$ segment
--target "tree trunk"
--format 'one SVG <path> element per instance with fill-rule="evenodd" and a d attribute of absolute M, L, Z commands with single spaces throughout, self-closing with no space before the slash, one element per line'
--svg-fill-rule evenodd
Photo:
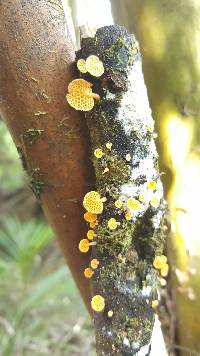
<path fill-rule="evenodd" d="M 63 8 L 60 0 L 5 0 L 0 2 L 0 111 L 11 133 L 23 162 L 23 166 L 29 174 L 32 188 L 37 197 L 40 201 L 48 219 L 52 226 L 74 277 L 87 305 L 90 298 L 89 286 L 83 276 L 83 269 L 88 262 L 88 257 L 80 255 L 78 251 L 78 241 L 85 232 L 85 228 L 82 217 L 82 199 L 86 191 L 92 187 L 91 182 L 93 181 L 88 154 L 88 136 L 84 118 L 78 113 L 68 107 L 65 98 L 68 83 L 76 73 L 73 66 L 74 56 L 74 50 L 66 24 Z"/>
<path fill-rule="evenodd" d="M 124 2 L 112 0 L 113 14 L 118 12 L 117 21 L 122 24 L 128 25 L 130 31 L 136 29 L 143 57 L 144 74 L 154 115 L 159 133 L 159 140 L 160 162 L 164 172 L 163 181 L 167 193 L 172 219 L 172 232 L 168 251 L 173 268 L 172 280 L 173 300 L 176 307 L 177 329 L 176 342 L 180 345 L 171 345 L 175 350 L 179 349 L 181 355 L 186 355 L 190 350 L 200 353 L 200 321 L 199 314 L 200 292 L 199 284 L 200 266 L 199 226 L 198 205 L 200 194 L 200 170 L 199 147 L 200 139 L 199 130 L 200 116 L 199 91 L 200 67 L 199 63 L 200 53 L 199 37 L 200 31 L 200 5 L 196 0 L 186 1 L 170 0 L 136 1 L 124 0 L 128 10 L 125 16 L 121 17 L 117 7 L 119 3 L 123 6 Z"/>

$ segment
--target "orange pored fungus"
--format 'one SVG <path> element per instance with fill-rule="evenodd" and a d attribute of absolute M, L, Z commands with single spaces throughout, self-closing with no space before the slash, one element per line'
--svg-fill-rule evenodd
<path fill-rule="evenodd" d="M 85 222 L 86 221 L 90 223 L 94 223 L 96 221 L 97 217 L 97 215 L 93 213 L 88 212 L 87 211 L 84 215 Z"/>
<path fill-rule="evenodd" d="M 92 92 L 92 84 L 89 82 L 83 79 L 76 79 L 71 82 L 70 82 L 68 86 L 68 90 L 69 94 L 66 95 L 67 103 L 68 101 L 69 105 L 73 107 L 74 109 L 84 111 L 88 111 L 92 109 L 94 105 L 94 99 L 99 100 L 100 98 L 98 94 Z"/>
<path fill-rule="evenodd" d="M 84 208 L 89 212 L 95 214 L 101 214 L 103 210 L 103 202 L 104 202 L 106 198 L 101 198 L 101 197 L 98 192 L 94 191 L 91 191 L 87 193 L 84 198 L 83 203 Z"/>
<path fill-rule="evenodd" d="M 98 57 L 94 55 L 90 55 L 86 60 L 85 64 L 86 68 L 86 69 L 92 76 L 99 77 L 104 73 L 104 68 L 103 64 Z"/>

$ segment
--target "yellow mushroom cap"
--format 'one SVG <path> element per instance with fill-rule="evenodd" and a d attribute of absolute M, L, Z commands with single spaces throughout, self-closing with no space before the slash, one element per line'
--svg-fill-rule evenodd
<path fill-rule="evenodd" d="M 86 210 L 91 213 L 97 214 L 101 214 L 103 210 L 103 203 L 101 198 L 98 192 L 94 191 L 89 191 L 85 196 L 83 201 L 83 205 Z"/>
<path fill-rule="evenodd" d="M 94 272 L 90 267 L 86 268 L 85 267 L 84 273 L 85 277 L 89 279 L 90 278 L 93 276 Z"/>
<path fill-rule="evenodd" d="M 114 203 L 116 208 L 118 208 L 118 209 L 122 207 L 123 203 L 124 202 L 120 200 L 116 200 L 118 201 L 114 201 L 116 202 Z"/>
<path fill-rule="evenodd" d="M 86 239 L 82 239 L 79 243 L 79 250 L 84 253 L 88 252 L 89 250 L 89 241 Z"/>
<path fill-rule="evenodd" d="M 92 223 L 94 223 L 96 221 L 97 217 L 97 215 L 93 213 L 87 212 L 84 214 L 84 218 L 87 222 Z"/>
<path fill-rule="evenodd" d="M 129 220 L 127 221 L 131 220 L 132 216 L 131 213 L 127 212 L 125 215 L 126 220 Z"/>
<path fill-rule="evenodd" d="M 159 304 L 159 301 L 157 300 L 153 300 L 151 304 L 152 308 L 157 308 Z"/>
<path fill-rule="evenodd" d="M 94 154 L 96 158 L 102 158 L 103 154 L 103 153 L 102 149 L 98 148 L 96 150 L 95 148 Z"/>
<path fill-rule="evenodd" d="M 108 317 L 111 318 L 112 318 L 113 314 L 113 312 L 114 311 L 110 310 L 108 312 Z"/>
<path fill-rule="evenodd" d="M 98 312 L 102 312 L 104 310 L 105 306 L 105 299 L 100 295 L 96 295 L 92 298 L 91 302 L 91 306 L 94 311 Z"/>
<path fill-rule="evenodd" d="M 129 154 L 127 154 L 125 158 L 126 158 L 126 161 L 131 161 L 131 155 Z"/>
<path fill-rule="evenodd" d="M 90 241 L 91 240 L 95 237 L 97 236 L 94 231 L 95 230 L 89 230 L 87 233 L 87 237 Z"/>
<path fill-rule="evenodd" d="M 133 211 L 137 211 L 140 207 L 140 202 L 137 200 L 133 198 L 129 198 L 127 201 L 127 206 L 129 210 Z"/>
<path fill-rule="evenodd" d="M 83 94 L 86 92 L 92 92 L 92 83 L 89 82 L 83 79 L 75 79 L 71 81 L 68 86 L 68 91 L 69 93 L 73 93 L 77 92 Z"/>
<path fill-rule="evenodd" d="M 169 271 L 169 267 L 167 263 L 163 264 L 163 266 L 161 268 L 160 273 L 162 277 L 167 277 Z"/>
<path fill-rule="evenodd" d="M 83 79 L 76 79 L 69 83 L 68 88 L 68 92 L 69 92 L 66 96 L 67 101 L 74 109 L 84 111 L 88 111 L 92 109 L 94 105 L 94 99 L 100 100 L 99 99 L 99 95 L 94 93 L 92 93 L 91 83 Z"/>
<path fill-rule="evenodd" d="M 82 73 L 87 73 L 86 64 L 85 60 L 83 59 L 79 59 L 77 62 L 77 66 L 78 70 Z"/>
<path fill-rule="evenodd" d="M 157 207 L 159 204 L 159 199 L 155 196 L 153 196 L 150 201 L 150 203 L 153 207 Z"/>
<path fill-rule="evenodd" d="M 153 180 L 149 182 L 148 187 L 150 190 L 155 190 L 157 186 L 155 180 L 154 182 Z"/>
<path fill-rule="evenodd" d="M 159 255 L 161 256 L 156 256 L 153 262 L 153 264 L 154 268 L 159 269 L 160 269 L 165 265 L 167 261 L 167 257 L 163 255 Z"/>
<path fill-rule="evenodd" d="M 95 222 L 91 222 L 89 225 L 91 229 L 92 227 L 92 229 L 98 224 L 97 220 Z"/>
<path fill-rule="evenodd" d="M 100 262 L 96 259 L 92 259 L 90 264 L 93 269 L 96 269 L 98 267 L 99 263 Z"/>
<path fill-rule="evenodd" d="M 94 55 L 90 55 L 86 60 L 85 65 L 86 63 L 86 69 L 92 76 L 99 77 L 104 73 L 104 67 L 102 62 L 98 57 Z"/>
<path fill-rule="evenodd" d="M 111 150 L 112 146 L 112 143 L 108 142 L 106 144 L 106 148 L 110 150 Z"/>
<path fill-rule="evenodd" d="M 117 219 L 113 218 L 111 218 L 108 220 L 108 224 L 107 224 L 109 228 L 109 229 L 114 230 L 115 230 L 120 223 L 115 220 Z"/>

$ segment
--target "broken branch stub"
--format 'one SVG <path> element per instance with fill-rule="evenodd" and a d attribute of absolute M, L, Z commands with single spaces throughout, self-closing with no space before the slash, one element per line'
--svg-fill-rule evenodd
<path fill-rule="evenodd" d="M 163 198 L 163 189 L 158 168 L 158 156 L 155 144 L 154 121 L 152 117 L 142 72 L 142 66 L 139 48 L 134 36 L 129 34 L 125 28 L 118 26 L 109 26 L 98 29 L 95 37 L 82 39 L 82 48 L 77 54 L 77 60 L 82 59 L 86 61 L 90 55 L 97 56 L 104 67 L 104 73 L 98 77 L 91 75 L 89 71 L 79 74 L 83 78 L 93 84 L 92 90 L 100 96 L 100 101 L 96 102 L 92 110 L 86 113 L 86 117 L 91 139 L 92 150 L 91 154 L 96 176 L 96 189 L 100 197 L 104 197 L 103 212 L 98 214 L 98 223 L 93 225 L 95 243 L 92 247 L 91 261 L 98 261 L 98 266 L 92 274 L 91 281 L 93 299 L 92 304 L 94 315 L 97 349 L 97 355 L 136 355 L 139 351 L 143 355 L 149 355 L 155 318 L 154 306 L 157 306 L 157 292 L 161 272 L 152 265 L 156 256 L 162 255 L 165 241 L 163 226 L 166 204 Z"/>

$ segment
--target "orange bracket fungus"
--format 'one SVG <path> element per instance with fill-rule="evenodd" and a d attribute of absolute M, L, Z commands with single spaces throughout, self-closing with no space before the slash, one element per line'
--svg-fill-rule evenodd
<path fill-rule="evenodd" d="M 94 99 L 99 100 L 100 100 L 100 96 L 97 94 L 92 92 L 92 83 L 89 82 L 83 79 L 76 79 L 69 83 L 68 88 L 68 93 L 66 96 L 67 101 L 71 107 L 72 107 L 77 110 L 86 111 L 90 111 L 94 106 Z"/>

